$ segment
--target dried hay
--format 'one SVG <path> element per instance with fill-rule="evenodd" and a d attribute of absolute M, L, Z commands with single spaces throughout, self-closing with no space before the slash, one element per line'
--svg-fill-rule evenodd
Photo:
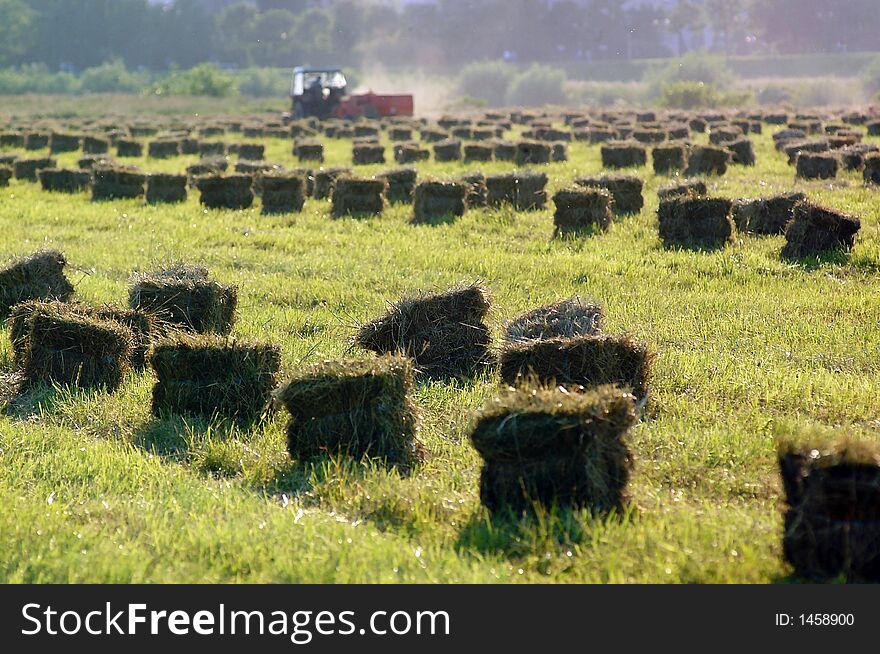
<path fill-rule="evenodd" d="M 181 144 L 179 140 L 171 139 L 160 139 L 148 143 L 148 157 L 158 159 L 163 159 L 175 157 L 181 155 Z"/>
<path fill-rule="evenodd" d="M 511 321 L 505 322 L 505 337 L 508 342 L 524 342 L 564 337 L 568 338 L 599 335 L 604 321 L 604 313 L 601 306 L 584 301 L 578 295 L 549 305 L 539 307 L 523 314 Z"/>
<path fill-rule="evenodd" d="M 477 162 L 484 162 L 494 160 L 494 147 L 489 144 L 464 144 L 464 163 Z"/>
<path fill-rule="evenodd" d="M 187 175 L 163 174 L 156 174 L 151 174 L 147 176 L 145 198 L 147 203 L 151 204 L 170 203 L 178 203 L 186 201 L 187 197 Z"/>
<path fill-rule="evenodd" d="M 792 220 L 785 231 L 786 243 L 782 250 L 782 257 L 786 259 L 799 259 L 818 256 L 826 252 L 851 250 L 854 244 L 855 237 L 861 226 L 860 219 L 835 210 L 805 201 L 795 204 Z"/>
<path fill-rule="evenodd" d="M 108 154 L 110 147 L 110 140 L 90 135 L 88 135 L 83 138 L 82 145 L 83 154 Z"/>
<path fill-rule="evenodd" d="M 791 192 L 784 194 L 763 199 L 747 200 L 740 200 L 735 203 L 732 216 L 738 230 L 745 233 L 765 235 L 775 235 L 784 233 L 787 225 L 793 218 L 793 211 L 796 204 L 807 198 L 802 192 Z"/>
<path fill-rule="evenodd" d="M 466 209 L 467 188 L 463 183 L 435 181 L 425 181 L 420 183 L 415 187 L 414 198 L 414 209 L 412 223 L 430 223 L 450 217 L 457 217 L 463 215 Z"/>
<path fill-rule="evenodd" d="M 488 199 L 488 192 L 485 175 L 478 171 L 464 176 L 460 180 L 465 186 L 466 191 L 465 200 L 466 207 L 471 208 L 487 207 Z"/>
<path fill-rule="evenodd" d="M 57 168 L 57 161 L 52 158 L 40 158 L 24 159 L 20 158 L 13 162 L 13 166 L 14 175 L 16 179 L 34 182 L 38 180 L 37 174 L 39 170 L 53 168 Z"/>
<path fill-rule="evenodd" d="M 54 300 L 67 301 L 74 292 L 74 288 L 64 274 L 66 262 L 64 255 L 56 250 L 44 250 L 18 260 L 0 271 L 0 317 L 6 317 L 13 306 L 22 302 L 38 300 Z"/>
<path fill-rule="evenodd" d="M 318 141 L 312 140 L 301 140 L 294 143 L 293 153 L 299 161 L 311 161 L 324 162 L 324 145 Z"/>
<path fill-rule="evenodd" d="M 592 177 L 575 178 L 574 182 L 577 186 L 600 188 L 610 192 L 614 201 L 613 211 L 620 214 L 632 214 L 639 213 L 644 205 L 644 201 L 642 193 L 643 183 L 641 179 L 632 175 L 622 175 L 603 175 Z"/>
<path fill-rule="evenodd" d="M 74 152 L 80 149 L 81 145 L 81 137 L 78 135 L 56 132 L 52 132 L 49 137 L 49 149 L 51 153 L 55 154 L 59 153 Z"/>
<path fill-rule="evenodd" d="M 831 179 L 836 177 L 841 163 L 835 154 L 827 153 L 815 153 L 799 152 L 796 161 L 796 177 L 803 179 Z"/>
<path fill-rule="evenodd" d="M 521 141 L 516 144 L 516 154 L 515 161 L 517 165 L 544 164 L 550 162 L 551 152 L 551 145 L 538 141 Z"/>
<path fill-rule="evenodd" d="M 237 147 L 237 152 L 239 160 L 252 161 L 261 161 L 264 159 L 265 151 L 265 146 L 261 144 L 249 143 L 240 143 Z"/>
<path fill-rule="evenodd" d="M 87 171 L 50 168 L 38 170 L 38 177 L 43 191 L 51 192 L 74 193 L 83 191 L 88 189 L 91 179 L 91 174 Z"/>
<path fill-rule="evenodd" d="M 617 168 L 640 167 L 646 165 L 647 159 L 647 152 L 645 147 L 637 142 L 619 141 L 609 141 L 601 146 L 601 156 L 603 168 Z"/>
<path fill-rule="evenodd" d="M 315 174 L 313 197 L 319 200 L 332 198 L 337 178 L 345 176 L 351 175 L 352 170 L 348 168 L 320 168 Z"/>
<path fill-rule="evenodd" d="M 461 141 L 452 139 L 441 141 L 433 144 L 434 159 L 438 162 L 458 161 L 462 159 L 462 146 Z"/>
<path fill-rule="evenodd" d="M 610 192 L 604 189 L 588 187 L 574 187 L 559 190 L 554 194 L 553 199 L 555 205 L 554 220 L 554 237 L 566 234 L 575 234 L 596 228 L 604 230 L 610 226 L 613 219 L 613 213 L 614 201 Z"/>
<path fill-rule="evenodd" d="M 200 193 L 200 204 L 212 209 L 228 209 L 237 210 L 246 209 L 252 206 L 255 197 L 254 188 L 254 178 L 247 174 L 232 174 L 228 175 L 215 175 L 199 177 L 196 181 L 196 186 Z"/>
<path fill-rule="evenodd" d="M 686 145 L 682 143 L 669 143 L 667 144 L 653 147 L 652 154 L 653 168 L 656 174 L 668 174 L 686 169 L 688 149 Z"/>
<path fill-rule="evenodd" d="M 49 135 L 44 133 L 38 133 L 32 132 L 26 134 L 24 145 L 26 150 L 39 150 L 47 148 L 49 144 Z"/>
<path fill-rule="evenodd" d="M 724 144 L 732 152 L 731 163 L 739 165 L 752 166 L 756 165 L 756 157 L 753 142 L 747 138 L 741 138 Z"/>
<path fill-rule="evenodd" d="M 727 167 L 731 160 L 731 152 L 725 148 L 698 145 L 691 148 L 689 153 L 687 166 L 684 173 L 686 177 L 716 175 L 720 176 L 726 173 Z"/>
<path fill-rule="evenodd" d="M 708 198 L 689 195 L 674 197 L 661 201 L 658 209 L 659 235 L 661 240 L 666 247 L 679 247 L 703 249 L 718 249 L 733 240 L 734 226 L 731 216 L 732 201 L 724 198 Z"/>
<path fill-rule="evenodd" d="M 387 182 L 386 198 L 389 203 L 412 203 L 417 181 L 417 170 L 413 168 L 400 168 L 382 172 L 376 177 L 383 179 Z"/>
<path fill-rule="evenodd" d="M 871 152 L 865 156 L 863 174 L 864 180 L 866 184 L 871 184 L 880 185 L 880 152 Z"/>
<path fill-rule="evenodd" d="M 261 212 L 265 214 L 292 213 L 302 211 L 306 197 L 307 185 L 305 177 L 299 174 L 281 173 L 275 173 L 262 176 L 262 205 Z"/>
<path fill-rule="evenodd" d="M 385 207 L 385 198 L 387 183 L 384 179 L 343 176 L 336 179 L 332 197 L 332 216 L 339 217 L 350 215 L 377 215 L 382 213 Z"/>
<path fill-rule="evenodd" d="M 135 158 L 143 156 L 143 146 L 141 142 L 134 140 L 119 139 L 116 143 L 116 148 L 117 156 L 121 158 Z"/>
<path fill-rule="evenodd" d="M 395 161 L 399 164 L 416 163 L 414 162 L 425 161 L 430 158 L 430 151 L 419 147 L 418 143 L 405 143 L 401 144 L 396 144 L 393 149 Z"/>
<path fill-rule="evenodd" d="M 352 155 L 353 165 L 385 164 L 385 147 L 379 144 L 360 144 L 353 146 Z"/>

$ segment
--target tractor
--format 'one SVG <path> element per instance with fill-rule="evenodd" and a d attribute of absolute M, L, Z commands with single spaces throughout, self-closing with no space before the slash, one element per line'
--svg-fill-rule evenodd
<path fill-rule="evenodd" d="M 413 116 L 413 95 L 378 95 L 372 92 L 353 95 L 346 95 L 347 83 L 341 68 L 317 68 L 295 67 L 291 87 L 292 108 L 290 113 L 285 113 L 284 117 L 287 122 L 305 117 L 353 119 L 361 117 L 376 118 L 391 116 Z"/>

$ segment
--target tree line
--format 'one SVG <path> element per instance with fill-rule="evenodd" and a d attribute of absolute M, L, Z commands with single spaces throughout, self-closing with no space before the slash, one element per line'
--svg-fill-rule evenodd
<path fill-rule="evenodd" d="M 357 66 L 364 62 L 447 71 L 477 60 L 501 60 L 524 63 L 664 57 L 705 49 L 725 54 L 833 52 L 875 50 L 880 29 L 880 3 L 875 0 L 681 0 L 666 7 L 609 0 L 443 0 L 417 3 L 391 3 L 374 0 L 262 0 L 232 4 L 209 0 L 176 0 L 164 3 L 145 0 L 0 0 L 0 68 L 40 63 L 50 69 L 78 71 L 116 60 L 130 69 L 162 70 L 191 67 L 205 61 L 236 68 L 255 66 L 289 67 L 295 64 Z"/>

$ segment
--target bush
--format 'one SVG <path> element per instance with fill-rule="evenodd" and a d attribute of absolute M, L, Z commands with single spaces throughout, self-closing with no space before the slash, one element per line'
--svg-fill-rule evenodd
<path fill-rule="evenodd" d="M 76 93 L 80 91 L 79 81 L 74 75 L 64 72 L 50 72 L 46 66 L 41 64 L 32 64 L 14 68 L 0 70 L 0 95 L 13 95 L 29 93 L 52 94 L 65 94 Z"/>
<path fill-rule="evenodd" d="M 563 70 L 549 66 L 534 64 L 514 78 L 508 89 L 507 96 L 507 103 L 512 105 L 525 106 L 535 106 L 547 104 L 562 104 L 566 102 L 565 86 L 566 82 L 566 75 Z"/>
<path fill-rule="evenodd" d="M 863 83 L 868 94 L 872 94 L 880 92 L 880 56 L 864 68 L 861 75 Z"/>
<path fill-rule="evenodd" d="M 284 69 L 251 67 L 237 72 L 236 76 L 238 80 L 238 90 L 243 95 L 257 97 L 283 97 L 289 93 L 291 81 L 291 72 Z"/>
<path fill-rule="evenodd" d="M 461 96 L 482 101 L 488 106 L 500 106 L 504 104 L 512 81 L 516 76 L 516 71 L 513 66 L 502 61 L 481 61 L 471 63 L 465 66 L 459 74 L 456 85 L 457 91 Z"/>
<path fill-rule="evenodd" d="M 664 86 L 681 82 L 701 82 L 716 89 L 722 89 L 730 87 L 736 79 L 734 72 L 729 68 L 722 58 L 703 52 L 694 52 L 670 61 L 662 66 L 650 68 L 645 74 L 644 81 L 648 82 L 657 93 L 661 93 Z"/>
<path fill-rule="evenodd" d="M 661 104 L 665 107 L 690 110 L 691 109 L 711 107 L 717 105 L 719 100 L 719 95 L 714 85 L 693 81 L 681 81 L 663 85 L 661 91 Z"/>
<path fill-rule="evenodd" d="M 146 80 L 140 76 L 127 70 L 123 62 L 115 60 L 96 67 L 85 69 L 80 76 L 81 91 L 89 93 L 138 93 L 146 86 Z"/>
<path fill-rule="evenodd" d="M 770 83 L 759 91 L 757 95 L 758 102 L 763 105 L 772 105 L 788 103 L 792 101 L 794 97 L 794 91 L 791 86 L 778 83 Z"/>
<path fill-rule="evenodd" d="M 217 97 L 226 97 L 238 95 L 238 87 L 235 77 L 212 64 L 201 64 L 188 70 L 173 70 L 156 88 L 156 92 L 160 94 L 179 95 L 199 95 Z"/>

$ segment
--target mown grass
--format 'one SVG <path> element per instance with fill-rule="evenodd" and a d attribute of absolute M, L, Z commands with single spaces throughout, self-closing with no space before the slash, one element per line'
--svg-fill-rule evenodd
<path fill-rule="evenodd" d="M 305 465 L 287 458 L 281 414 L 249 433 L 228 425 L 154 419 L 149 412 L 150 374 L 135 374 L 114 394 L 45 389 L 10 403 L 0 424 L 0 580 L 11 582 L 547 582 L 771 582 L 791 579 L 782 557 L 780 499 L 773 440 L 781 434 L 841 430 L 876 441 L 880 432 L 880 293 L 880 196 L 850 173 L 831 183 L 798 182 L 767 135 L 756 137 L 759 166 L 734 169 L 711 184 L 713 194 L 752 197 L 798 187 L 820 201 L 862 216 L 861 237 L 850 256 L 796 265 L 779 260 L 783 239 L 740 237 L 736 244 L 711 253 L 662 249 L 656 235 L 656 188 L 666 181 L 644 168 L 646 206 L 640 215 L 618 219 L 608 232 L 574 240 L 552 240 L 552 208 L 534 213 L 472 211 L 452 223 L 412 226 L 409 207 L 395 206 L 376 219 L 330 219 L 329 202 L 309 200 L 301 214 L 265 217 L 258 210 L 204 211 L 194 194 L 180 207 L 150 207 L 131 200 L 94 204 L 85 195 L 44 194 L 37 185 L 15 181 L 0 192 L 0 261 L 51 245 L 66 252 L 81 300 L 124 303 L 130 273 L 179 259 L 206 264 L 219 280 L 240 285 L 240 312 L 234 335 L 280 344 L 286 373 L 303 363 L 353 353 L 348 341 L 357 326 L 409 289 L 441 289 L 460 281 L 482 280 L 494 291 L 493 330 L 523 310 L 576 293 L 605 305 L 609 330 L 645 340 L 658 353 L 650 414 L 631 434 L 637 467 L 631 487 L 632 506 L 626 515 L 548 514 L 520 522 L 490 520 L 477 501 L 479 459 L 467 440 L 472 414 L 493 391 L 498 381 L 487 377 L 472 383 L 426 383 L 417 392 L 430 459 L 411 476 L 342 460 Z M 547 165 L 552 190 L 601 167 L 598 147 L 574 143 L 568 163 Z M 266 139 L 268 160 L 294 166 L 289 142 Z M 328 165 L 350 164 L 350 143 L 327 140 Z M 195 156 L 164 161 L 136 160 L 145 170 L 181 171 Z M 457 174 L 477 166 L 419 164 L 422 175 Z M 7 338 L 0 340 L 0 369 L 11 371 L 11 353 Z M 61 155 L 62 165 L 75 165 L 76 155 Z M 512 166 L 495 162 L 483 170 L 507 170 Z"/>

